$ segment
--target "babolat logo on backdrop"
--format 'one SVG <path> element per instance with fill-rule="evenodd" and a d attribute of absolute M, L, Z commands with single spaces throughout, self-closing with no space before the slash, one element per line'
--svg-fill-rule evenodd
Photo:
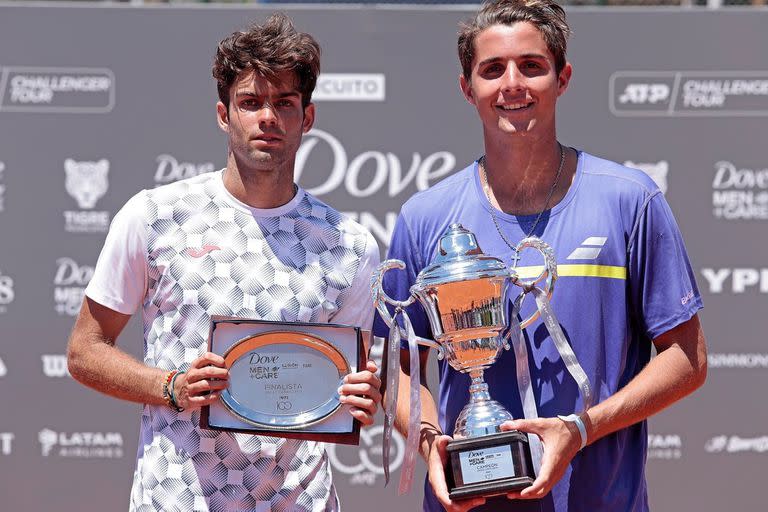
<path fill-rule="evenodd" d="M 610 78 L 610 109 L 615 116 L 768 116 L 768 71 L 679 71 L 659 72 L 623 71 L 614 73 Z"/>
<path fill-rule="evenodd" d="M 705 451 L 709 453 L 768 453 L 768 436 L 744 437 L 733 435 L 718 435 L 708 440 L 705 444 Z"/>
<path fill-rule="evenodd" d="M 58 259 L 56 262 L 57 267 L 54 279 L 54 300 L 56 312 L 61 315 L 77 316 L 83 300 L 85 289 L 90 280 L 93 275 L 94 267 L 79 264 L 71 258 L 64 257 Z"/>
<path fill-rule="evenodd" d="M 17 67 L 2 67 L 0 71 L 0 112 L 87 113 L 106 113 L 113 109 L 115 101 L 115 80 L 113 72 L 106 68 Z"/>
<path fill-rule="evenodd" d="M 368 150 L 350 158 L 342 143 L 333 134 L 315 128 L 305 135 L 296 156 L 295 167 L 295 180 L 312 195 L 319 196 L 343 189 L 352 197 L 365 198 L 373 196 L 393 198 L 401 194 L 411 185 L 419 191 L 424 190 L 453 171 L 456 163 L 455 155 L 447 151 L 439 151 L 423 157 L 419 152 L 413 152 L 409 160 L 403 160 L 394 153 Z M 377 217 L 371 211 L 343 212 L 364 226 L 378 239 L 380 246 L 388 247 L 401 202 L 392 201 L 393 210 Z M 311 170 L 303 177 L 305 167 Z"/>
<path fill-rule="evenodd" d="M 312 96 L 312 101 L 374 101 L 378 102 L 386 100 L 385 79 L 385 74 L 325 73 L 321 73 L 318 78 L 316 87 Z"/>
<path fill-rule="evenodd" d="M 120 433 L 113 432 L 109 433 L 95 432 L 57 432 L 46 428 L 38 433 L 38 438 L 41 448 L 41 454 L 45 457 L 51 456 L 81 458 L 123 458 L 123 439 Z"/>
<path fill-rule="evenodd" d="M 335 471 L 343 474 L 350 475 L 349 480 L 350 485 L 363 485 L 374 486 L 378 477 L 383 477 L 384 473 L 382 462 L 383 425 L 360 429 L 360 438 L 361 442 L 359 446 L 349 446 L 333 444 L 327 444 L 326 448 L 330 462 Z M 393 430 L 391 450 L 390 470 L 395 471 L 403 463 L 405 444 L 403 437 L 397 432 Z"/>
<path fill-rule="evenodd" d="M 755 219 L 768 220 L 768 168 L 758 169 L 744 168 L 729 161 L 720 161 L 715 164 L 715 172 L 713 182 L 713 216 L 728 220 Z"/>
<path fill-rule="evenodd" d="M 68 370 L 67 357 L 63 354 L 47 354 L 41 356 L 43 374 L 47 377 L 52 378 L 71 377 L 71 376 Z"/>
<path fill-rule="evenodd" d="M 3 182 L 5 167 L 5 163 L 0 160 L 0 212 L 4 212 L 5 206 L 4 199 L 6 187 Z"/>
<path fill-rule="evenodd" d="M 667 190 L 667 177 L 669 169 L 668 162 L 665 160 L 657 162 L 638 163 L 631 161 L 624 161 L 624 166 L 640 170 L 646 173 L 650 177 L 651 177 L 661 191 L 665 194 Z"/>
<path fill-rule="evenodd" d="M 13 443 L 15 436 L 12 432 L 0 432 L 0 455 L 9 455 L 12 453 Z"/>
<path fill-rule="evenodd" d="M 7 312 L 7 306 L 12 303 L 15 297 L 14 288 L 14 281 L 10 276 L 4 275 L 0 269 L 0 314 Z"/>
<path fill-rule="evenodd" d="M 749 292 L 756 292 L 768 294 L 768 268 L 721 268 L 717 269 L 711 268 L 701 268 L 701 274 L 706 280 L 710 293 L 715 294 L 719 294 L 728 292 L 738 294 Z"/>
<path fill-rule="evenodd" d="M 676 434 L 649 434 L 648 439 L 648 459 L 664 459 L 668 460 L 675 459 L 681 459 L 683 447 L 681 436 Z"/>
<path fill-rule="evenodd" d="M 215 170 L 214 164 L 210 162 L 196 164 L 192 163 L 178 161 L 174 156 L 167 154 L 160 154 L 156 160 L 158 164 L 154 178 L 156 185 L 161 185 L 211 172 Z"/>
<path fill-rule="evenodd" d="M 105 159 L 94 161 L 77 161 L 69 158 L 64 161 L 65 175 L 65 188 L 70 196 L 75 199 L 80 210 L 63 212 L 65 223 L 65 231 L 70 232 L 107 232 L 110 221 L 110 215 L 108 211 L 97 211 L 93 210 L 98 200 L 105 195 L 108 189 L 108 183 L 109 161 Z"/>

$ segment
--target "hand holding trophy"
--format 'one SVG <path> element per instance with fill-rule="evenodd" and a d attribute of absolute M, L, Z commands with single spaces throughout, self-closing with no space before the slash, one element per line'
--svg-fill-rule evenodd
<path fill-rule="evenodd" d="M 406 302 L 392 300 L 382 289 L 383 274 L 392 268 L 404 268 L 404 264 L 396 259 L 383 262 L 373 280 L 373 295 L 378 311 L 391 330 L 387 357 L 389 373 L 387 400 L 385 404 L 385 429 L 391 426 L 394 409 L 391 405 L 397 394 L 397 378 L 390 378 L 398 369 L 401 329 L 396 317 L 402 316 L 404 336 L 408 341 L 413 369 L 418 357 L 416 345 L 420 344 L 436 348 L 438 359 L 445 357 L 452 368 L 471 376 L 470 399 L 456 420 L 453 440 L 447 444 L 448 460 L 446 479 L 451 500 L 482 496 L 490 496 L 523 490 L 534 482 L 541 449 L 538 439 L 517 431 L 501 431 L 501 425 L 514 418 L 501 404 L 491 398 L 482 373 L 497 360 L 502 350 L 511 348 L 506 340 L 512 339 L 517 360 L 518 386 L 526 417 L 537 417 L 528 369 L 527 350 L 520 332 L 541 314 L 569 370 L 576 377 L 587 407 L 590 401 L 589 384 L 552 312 L 549 302 L 557 275 L 557 268 L 552 249 L 538 238 L 526 238 L 517 245 L 516 252 L 532 247 L 542 254 L 545 263 L 543 271 L 532 281 L 522 281 L 514 268 L 508 268 L 501 260 L 484 254 L 478 245 L 475 235 L 458 224 L 452 224 L 440 240 L 434 261 L 420 272 Z M 418 372 L 411 372 L 411 405 L 406 454 L 416 457 L 421 408 L 418 396 Z M 435 341 L 415 336 L 404 308 L 416 301 L 420 302 L 428 317 Z M 517 316 L 526 293 L 536 296 L 537 313 L 519 323 Z M 523 291 L 514 299 L 511 314 L 507 313 L 506 299 L 510 284 L 520 286 Z M 401 492 L 410 485 L 410 468 L 405 460 L 401 482 Z M 389 313 L 386 303 L 396 308 L 394 316 Z M 385 458 L 387 435 L 385 430 Z M 536 285 L 543 282 L 543 289 Z"/>

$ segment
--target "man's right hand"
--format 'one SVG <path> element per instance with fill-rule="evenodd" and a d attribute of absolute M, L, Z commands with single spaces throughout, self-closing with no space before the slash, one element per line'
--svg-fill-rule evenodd
<path fill-rule="evenodd" d="M 229 374 L 223 358 L 219 355 L 208 352 L 192 362 L 189 370 L 177 377 L 174 383 L 174 392 L 178 406 L 185 409 L 203 407 L 219 399 L 222 390 L 228 388 Z"/>
<path fill-rule="evenodd" d="M 445 471 L 448 461 L 448 455 L 446 450 L 447 444 L 453 439 L 449 436 L 445 435 L 440 435 L 435 438 L 428 456 L 428 469 L 429 481 L 438 500 L 446 510 L 448 512 L 464 512 L 485 503 L 485 498 L 479 497 L 453 501 L 450 500 L 447 485 L 445 478 Z"/>

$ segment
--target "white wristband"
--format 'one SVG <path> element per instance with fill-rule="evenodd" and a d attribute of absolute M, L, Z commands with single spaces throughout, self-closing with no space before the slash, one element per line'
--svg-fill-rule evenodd
<path fill-rule="evenodd" d="M 565 416 L 561 415 L 556 416 L 563 421 L 570 422 L 575 424 L 579 432 L 581 440 L 581 444 L 579 450 L 583 449 L 587 443 L 587 435 L 586 428 L 582 419 L 579 415 L 575 414 Z"/>

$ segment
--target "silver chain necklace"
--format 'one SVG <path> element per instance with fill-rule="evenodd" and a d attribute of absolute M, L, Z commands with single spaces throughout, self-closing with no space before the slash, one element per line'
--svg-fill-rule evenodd
<path fill-rule="evenodd" d="M 564 166 L 565 158 L 565 152 L 563 146 L 558 142 L 560 153 L 560 162 L 553 182 L 548 194 L 544 207 L 538 214 L 526 238 L 530 238 L 533 234 L 544 212 L 548 209 L 551 199 L 559 181 Z M 519 258 L 518 252 L 515 245 L 512 244 L 501 229 L 494 211 L 493 205 L 491 203 L 491 217 L 499 235 L 504 242 L 513 252 L 513 260 L 515 267 Z M 484 154 L 477 163 L 481 174 L 483 190 L 489 202 L 491 201 L 490 188 L 488 181 L 486 170 L 486 158 Z"/>

